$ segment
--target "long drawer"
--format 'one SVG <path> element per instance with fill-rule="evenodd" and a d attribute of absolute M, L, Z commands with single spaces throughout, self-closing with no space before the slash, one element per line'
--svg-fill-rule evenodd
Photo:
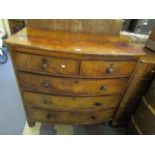
<path fill-rule="evenodd" d="M 58 112 L 54 111 L 44 110 L 39 109 L 26 106 L 26 107 L 28 114 L 28 115 L 31 120 L 38 121 L 48 122 L 55 123 L 75 124 L 87 124 L 103 122 L 104 121 L 111 118 L 113 115 L 115 110 L 113 109 L 112 109 L 101 111 L 91 112 L 93 111 L 87 112 Z"/>
<path fill-rule="evenodd" d="M 96 94 L 100 95 L 119 94 L 123 92 L 126 88 L 128 83 L 128 78 L 112 79 L 102 79 L 98 80 L 92 79 L 78 79 L 62 78 L 54 77 L 39 75 L 31 74 L 29 73 L 19 72 L 19 76 L 21 87 L 26 90 L 30 90 L 32 91 L 45 93 L 58 94 L 63 94 L 82 95 L 96 95 Z"/>
<path fill-rule="evenodd" d="M 80 76 L 95 77 L 99 78 L 100 77 L 106 77 L 121 76 L 119 77 L 126 76 L 130 76 L 130 75 L 133 71 L 136 64 L 136 61 L 99 61 L 89 60 L 91 61 L 85 60 L 87 61 L 82 61 L 80 67 Z"/>
<path fill-rule="evenodd" d="M 78 62 L 74 60 L 70 59 L 57 58 L 51 57 L 41 56 L 29 54 L 22 53 L 18 52 L 14 52 L 13 54 L 13 58 L 15 63 L 16 68 L 21 70 L 36 73 L 54 75 L 70 76 L 74 76 L 77 75 L 78 69 Z"/>
<path fill-rule="evenodd" d="M 110 96 L 92 97 L 74 97 L 64 96 L 48 95 L 37 93 L 29 92 L 25 92 L 23 93 L 25 104 L 27 105 L 40 108 L 52 110 L 67 111 L 76 110 L 74 111 L 91 110 L 95 110 L 112 108 L 116 107 L 118 105 L 120 98 L 120 96 L 118 95 Z"/>

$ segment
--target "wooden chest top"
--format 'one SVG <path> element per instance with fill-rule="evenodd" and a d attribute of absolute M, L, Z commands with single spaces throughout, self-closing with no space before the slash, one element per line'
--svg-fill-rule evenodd
<path fill-rule="evenodd" d="M 69 53 L 69 54 L 90 55 L 112 56 L 138 56 L 146 54 L 140 50 L 136 49 L 135 47 L 130 44 L 130 40 L 128 37 L 122 36 L 112 36 L 96 34 L 86 33 L 80 33 L 64 31 L 52 31 L 27 27 L 17 33 L 6 40 L 6 43 L 10 45 L 21 47 L 31 48 L 43 50 L 46 50 L 50 52 Z"/>

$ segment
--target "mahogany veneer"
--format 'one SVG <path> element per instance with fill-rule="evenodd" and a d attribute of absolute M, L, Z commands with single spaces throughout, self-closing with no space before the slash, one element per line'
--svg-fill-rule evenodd
<path fill-rule="evenodd" d="M 135 49 L 130 43 L 130 39 L 122 36 L 112 36 L 87 33 L 78 33 L 66 31 L 53 31 L 31 28 L 25 28 L 13 36 L 12 36 L 6 41 L 10 48 L 15 71 L 24 105 L 28 122 L 31 127 L 35 121 L 72 124 L 85 124 L 100 123 L 113 118 L 115 116 L 115 112 L 119 110 L 120 102 L 124 95 L 129 85 L 140 55 L 146 54 L 140 50 Z"/>

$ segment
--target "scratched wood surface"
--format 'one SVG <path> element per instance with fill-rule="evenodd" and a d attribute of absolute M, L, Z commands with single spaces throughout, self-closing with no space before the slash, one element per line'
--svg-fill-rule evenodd
<path fill-rule="evenodd" d="M 44 52 L 44 54 L 51 53 L 54 51 L 57 51 L 53 53 L 71 54 L 86 55 L 103 55 L 112 56 L 110 55 L 117 56 L 137 56 L 144 55 L 145 53 L 131 45 L 130 43 L 130 39 L 128 37 L 122 36 L 113 36 L 97 34 L 87 33 L 80 33 L 64 31 L 51 31 L 43 29 L 29 28 L 24 28 L 24 29 L 12 36 L 8 39 L 6 41 L 7 44 L 22 47 L 32 48 L 46 50 L 51 51 L 49 52 Z"/>

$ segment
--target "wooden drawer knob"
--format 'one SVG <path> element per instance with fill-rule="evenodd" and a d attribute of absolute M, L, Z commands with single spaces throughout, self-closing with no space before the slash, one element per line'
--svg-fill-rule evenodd
<path fill-rule="evenodd" d="M 100 89 L 104 91 L 108 89 L 107 86 L 101 86 Z"/>
<path fill-rule="evenodd" d="M 45 105 L 50 105 L 52 103 L 50 101 L 46 100 L 44 102 Z"/>
<path fill-rule="evenodd" d="M 102 103 L 96 102 L 95 105 L 96 106 L 98 107 L 102 105 Z"/>
<path fill-rule="evenodd" d="M 97 118 L 95 116 L 91 116 L 91 119 L 95 120 Z"/>
<path fill-rule="evenodd" d="M 48 82 L 44 82 L 43 85 L 44 88 L 48 88 L 49 87 L 49 83 Z"/>
<path fill-rule="evenodd" d="M 114 69 L 112 68 L 108 68 L 107 71 L 108 74 L 112 74 L 114 71 Z"/>
<path fill-rule="evenodd" d="M 43 68 L 47 68 L 48 66 L 48 60 L 45 58 L 42 59 L 43 64 Z"/>

